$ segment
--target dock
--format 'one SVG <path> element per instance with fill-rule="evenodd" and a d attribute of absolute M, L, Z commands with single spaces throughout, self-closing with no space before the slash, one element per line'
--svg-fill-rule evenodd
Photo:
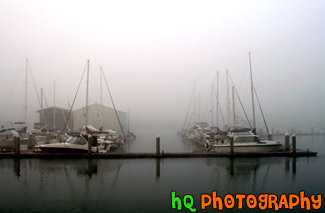
<path fill-rule="evenodd" d="M 231 158 L 240 157 L 310 157 L 317 156 L 317 152 L 312 152 L 308 150 L 303 150 L 297 149 L 295 153 L 288 151 L 269 152 L 261 153 L 232 153 L 234 154 L 226 153 L 200 152 L 175 152 L 156 154 L 158 153 L 94 153 L 90 154 L 86 153 L 48 153 L 28 151 L 22 152 L 21 151 L 19 155 L 13 152 L 4 153 L 0 153 L 0 159 L 11 158 L 23 159 L 27 158 L 50 159 L 82 159 L 80 158 L 89 159 L 125 159 L 148 158 L 210 158 L 227 157 Z"/>
<path fill-rule="evenodd" d="M 205 151 L 183 152 L 165 152 L 160 150 L 160 138 L 158 135 L 156 138 L 156 152 L 152 153 L 122 153 L 118 152 L 96 153 L 92 152 L 92 139 L 90 136 L 88 143 L 88 152 L 82 153 L 51 153 L 36 151 L 33 149 L 23 150 L 25 151 L 20 150 L 20 138 L 15 136 L 14 140 L 13 147 L 13 152 L 0 152 L 0 159 L 10 158 L 19 159 L 29 158 L 50 159 L 77 159 L 75 158 L 83 159 L 125 159 L 148 158 L 160 159 L 163 158 L 211 158 L 226 157 L 231 158 L 240 157 L 244 158 L 255 157 L 310 157 L 317 156 L 317 152 L 313 152 L 308 150 L 296 149 L 296 137 L 294 134 L 292 137 L 291 149 L 289 146 L 289 135 L 286 133 L 284 147 L 276 152 L 235 152 L 233 139 L 234 138 L 230 137 L 230 143 L 229 152 L 223 153 L 219 153 L 212 151 Z"/>

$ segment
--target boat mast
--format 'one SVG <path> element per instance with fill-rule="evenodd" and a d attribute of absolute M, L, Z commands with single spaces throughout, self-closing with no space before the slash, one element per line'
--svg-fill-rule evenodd
<path fill-rule="evenodd" d="M 216 120 L 217 118 L 216 124 L 218 130 L 219 124 L 219 71 L 217 71 L 217 99 L 216 114 Z"/>
<path fill-rule="evenodd" d="M 102 106 L 102 74 L 103 70 L 102 72 L 102 66 L 100 66 L 100 103 Z"/>
<path fill-rule="evenodd" d="M 250 70 L 251 86 L 252 103 L 253 117 L 253 133 L 256 134 L 256 127 L 255 114 L 254 99 L 254 89 L 253 82 L 252 73 L 251 58 L 251 54 L 249 51 L 249 58 Z"/>
<path fill-rule="evenodd" d="M 214 107 L 213 102 L 214 104 L 213 97 L 213 84 L 211 84 L 211 111 L 212 115 L 211 126 L 213 126 L 214 118 Z"/>
<path fill-rule="evenodd" d="M 87 80 L 86 95 L 86 127 L 88 123 L 88 100 L 89 84 L 89 64 L 90 62 L 88 58 L 87 63 Z"/>
<path fill-rule="evenodd" d="M 230 102 L 229 98 L 230 100 L 229 95 L 229 75 L 228 70 L 226 70 L 227 84 L 227 124 L 229 128 L 230 124 Z"/>
<path fill-rule="evenodd" d="M 53 96 L 54 94 L 54 101 L 53 116 L 53 130 L 55 133 L 56 125 L 56 110 L 55 95 L 55 81 L 53 81 L 54 92 Z"/>
<path fill-rule="evenodd" d="M 196 82 L 194 82 L 194 106 L 193 111 L 194 119 L 194 123 L 196 123 Z"/>
<path fill-rule="evenodd" d="M 128 130 L 127 134 L 131 133 L 130 132 L 129 130 L 130 120 L 130 107 L 128 110 Z"/>
<path fill-rule="evenodd" d="M 41 114 L 40 112 L 41 120 L 39 121 L 43 122 L 44 120 L 43 107 L 43 88 L 41 88 Z"/>
<path fill-rule="evenodd" d="M 25 118 L 24 121 L 25 119 L 25 124 L 27 127 L 27 92 L 28 86 L 27 82 L 28 72 L 28 58 L 26 58 L 26 66 L 25 73 L 26 71 L 25 86 L 25 112 L 24 114 Z"/>
<path fill-rule="evenodd" d="M 233 122 L 234 128 L 236 128 L 236 124 L 235 109 L 235 104 L 234 91 L 235 87 L 233 85 L 232 87 L 232 94 L 233 108 Z"/>
<path fill-rule="evenodd" d="M 202 121 L 200 119 L 200 92 L 199 95 L 199 108 L 198 121 L 198 122 Z"/>
<path fill-rule="evenodd" d="M 102 104 L 103 106 L 102 97 L 102 74 L 103 76 L 102 72 L 103 74 L 102 66 L 100 66 L 100 97 L 101 111 L 101 128 L 103 128 L 103 117 L 102 113 L 103 115 L 103 111 Z"/>

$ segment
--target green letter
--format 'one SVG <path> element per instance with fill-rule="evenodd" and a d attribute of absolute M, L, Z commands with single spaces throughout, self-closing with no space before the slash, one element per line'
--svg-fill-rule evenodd
<path fill-rule="evenodd" d="M 193 195 L 185 195 L 183 199 L 184 206 L 190 210 L 190 211 L 195 212 L 196 212 L 196 208 L 192 208 L 193 206 L 194 200 L 192 196 Z M 187 202 L 187 199 L 191 200 L 189 201 L 191 202 Z"/>
<path fill-rule="evenodd" d="M 176 191 L 172 191 L 171 193 L 171 197 L 172 207 L 174 209 L 176 209 L 176 201 L 177 203 L 177 210 L 181 210 L 182 208 L 182 204 L 181 199 L 177 196 L 176 195 Z"/>

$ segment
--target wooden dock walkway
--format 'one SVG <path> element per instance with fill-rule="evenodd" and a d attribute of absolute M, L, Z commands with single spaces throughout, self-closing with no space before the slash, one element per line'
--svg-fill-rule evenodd
<path fill-rule="evenodd" d="M 51 159 L 60 159 L 64 158 L 68 159 L 79 158 L 83 158 L 90 159 L 94 158 L 101 159 L 124 159 L 147 158 L 206 158 L 229 157 L 308 157 L 317 156 L 317 152 L 312 152 L 308 150 L 303 150 L 297 149 L 295 153 L 288 151 L 271 152 L 259 153 L 236 153 L 232 154 L 228 153 L 201 152 L 174 152 L 157 154 L 155 153 L 111 153 L 113 152 L 105 153 L 93 153 L 89 155 L 88 153 L 48 153 L 27 151 L 17 154 L 13 152 L 4 153 L 0 153 L 0 159 L 9 158 L 17 158 L 21 159 L 28 158 Z"/>

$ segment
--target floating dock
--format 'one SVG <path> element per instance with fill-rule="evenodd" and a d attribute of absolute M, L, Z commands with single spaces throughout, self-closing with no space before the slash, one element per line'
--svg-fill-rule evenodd
<path fill-rule="evenodd" d="M 99 153 L 92 153 L 92 142 L 91 137 L 88 143 L 88 153 L 56 153 L 36 152 L 31 149 L 24 151 L 20 151 L 20 138 L 14 138 L 13 148 L 14 152 L 4 152 L 0 153 L 0 159 L 9 158 L 23 159 L 26 158 L 39 158 L 48 159 L 63 158 L 67 159 L 71 158 L 100 159 L 124 159 L 147 158 L 154 158 L 158 159 L 163 158 L 208 158 L 227 157 L 231 158 L 240 157 L 304 157 L 310 157 L 317 156 L 317 152 L 313 152 L 308 149 L 306 150 L 296 149 L 296 137 L 294 134 L 292 137 L 291 150 L 289 144 L 289 135 L 286 135 L 283 149 L 276 152 L 250 152 L 244 153 L 242 152 L 238 153 L 234 152 L 234 144 L 233 139 L 234 138 L 230 137 L 230 145 L 228 153 L 217 153 L 212 151 L 194 152 L 165 152 L 160 150 L 160 138 L 158 135 L 156 138 L 156 153 L 121 153 L 117 152 Z"/>
<path fill-rule="evenodd" d="M 200 152 L 187 152 L 163 153 L 163 152 L 159 154 L 155 153 L 111 153 L 90 153 L 92 154 L 84 153 L 48 153 L 27 151 L 17 154 L 13 152 L 4 153 L 0 153 L 0 159 L 9 158 L 16 158 L 20 159 L 29 158 L 52 159 L 58 158 L 59 159 L 65 158 L 68 159 L 78 158 L 93 159 L 124 159 L 147 158 L 206 158 L 229 157 L 231 158 L 236 157 L 310 157 L 317 156 L 317 152 L 312 152 L 308 150 L 303 150 L 297 149 L 295 153 L 288 151 L 269 152 L 261 153 L 232 153 L 234 154 L 226 153 Z"/>

